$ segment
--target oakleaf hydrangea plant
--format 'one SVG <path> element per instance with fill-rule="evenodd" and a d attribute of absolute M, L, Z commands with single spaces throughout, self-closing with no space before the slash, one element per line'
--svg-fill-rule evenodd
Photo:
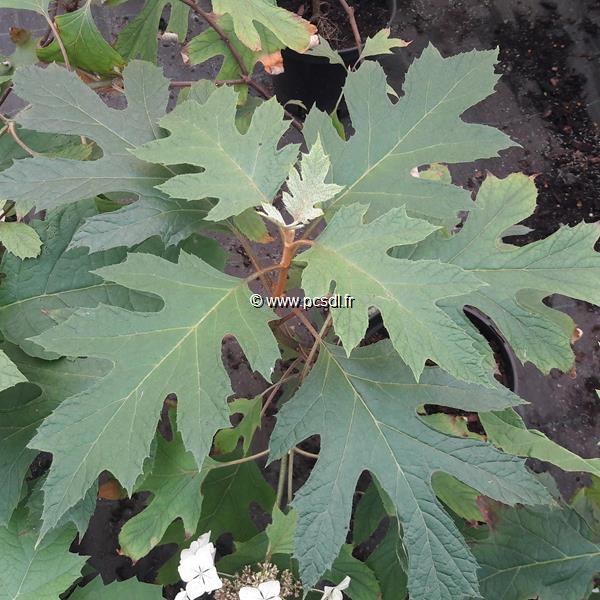
<path fill-rule="evenodd" d="M 451 166 L 495 157 L 516 143 L 495 127 L 464 121 L 463 113 L 495 92 L 498 50 L 473 51 L 446 57 L 429 44 L 410 65 L 401 90 L 392 91 L 382 66 L 372 58 L 407 45 L 385 30 L 357 44 L 362 54 L 351 66 L 316 33 L 314 24 L 268 0 L 213 0 L 211 11 L 195 0 L 149 0 L 112 43 L 100 34 L 89 0 L 65 13 L 47 0 L 0 0 L 0 7 L 36 12 L 50 27 L 46 41 L 25 39 L 0 81 L 3 102 L 12 93 L 26 105 L 16 116 L 0 115 L 1 281 L 0 506 L 0 599 L 107 598 L 253 600 L 339 600 L 580 599 L 589 595 L 600 567 L 598 495 L 600 459 L 582 459 L 525 425 L 515 408 L 525 402 L 494 377 L 499 367 L 491 345 L 468 315 L 486 318 L 519 359 L 545 372 L 571 369 L 573 320 L 543 302 L 554 292 L 600 305 L 600 255 L 593 249 L 600 233 L 597 223 L 564 226 L 545 239 L 517 246 L 506 239 L 536 208 L 536 182 L 526 174 L 488 175 L 475 195 L 452 182 Z M 281 50 L 313 54 L 347 71 L 338 106 L 347 106 L 347 119 L 311 106 L 303 122 L 251 76 L 261 62 L 273 74 L 285 68 Z M 162 545 L 170 557 L 146 583 L 133 580 L 105 585 L 98 575 L 90 583 L 82 541 L 98 502 L 119 500 L 134 498 L 141 508 L 123 522 L 114 552 L 137 562 Z M 193 63 L 223 56 L 217 81 L 170 82 L 156 63 L 160 17 L 169 4 L 168 40 L 190 41 L 183 52 Z M 591 475 L 595 484 L 569 505 L 527 467 L 527 457 Z M 189 40 L 189 13 L 205 21 L 207 30 Z M 477 421 L 477 429 L 464 426 L 465 413 Z M 377 319 L 386 330 L 372 335 Z M 174 107 L 169 93 L 181 87 Z"/>

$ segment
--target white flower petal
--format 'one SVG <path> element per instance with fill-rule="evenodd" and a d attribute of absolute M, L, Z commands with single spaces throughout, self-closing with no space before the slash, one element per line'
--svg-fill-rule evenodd
<path fill-rule="evenodd" d="M 220 589 L 223 585 L 223 583 L 219 577 L 216 568 L 213 568 L 203 572 L 202 575 L 207 592 L 211 592 L 215 590 Z"/>
<path fill-rule="evenodd" d="M 195 555 L 195 562 L 198 567 L 200 571 L 205 571 L 210 569 L 214 567 L 214 556 L 211 548 L 207 546 L 203 546 Z"/>
<path fill-rule="evenodd" d="M 240 600 L 264 600 L 262 593 L 257 588 L 251 587 L 242 587 L 238 594 Z"/>
<path fill-rule="evenodd" d="M 334 588 L 337 590 L 344 590 L 348 588 L 351 582 L 351 577 L 347 576 Z"/>
<path fill-rule="evenodd" d="M 186 587 L 186 591 L 190 599 L 191 600 L 195 600 L 201 596 L 208 591 L 201 576 L 195 579 L 187 583 Z"/>
<path fill-rule="evenodd" d="M 269 600 L 280 600 L 279 597 L 280 590 L 281 588 L 279 580 L 272 580 L 259 584 L 258 588 L 262 595 L 264 599 Z"/>
<path fill-rule="evenodd" d="M 183 589 L 176 595 L 174 600 L 189 600 L 189 598 L 187 592 Z"/>
<path fill-rule="evenodd" d="M 208 531 L 200 536 L 197 541 L 198 546 L 204 546 L 209 544 L 210 543 L 210 539 L 211 531 Z"/>
<path fill-rule="evenodd" d="M 181 561 L 178 567 L 178 571 L 181 578 L 184 582 L 188 582 L 194 579 L 199 576 L 200 572 L 197 562 L 193 556 L 191 559 L 185 559 Z"/>
<path fill-rule="evenodd" d="M 320 600 L 343 600 L 342 592 L 337 589 L 337 587 L 324 586 L 324 593 Z"/>
<path fill-rule="evenodd" d="M 183 562 L 184 560 L 188 560 L 194 556 L 195 552 L 196 551 L 192 551 L 191 547 L 188 549 L 184 549 L 181 551 L 180 558 L 180 562 Z"/>

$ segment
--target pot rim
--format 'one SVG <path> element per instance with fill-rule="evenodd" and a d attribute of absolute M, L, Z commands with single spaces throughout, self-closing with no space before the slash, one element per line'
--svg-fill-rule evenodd
<path fill-rule="evenodd" d="M 505 366 L 507 372 L 503 373 L 506 379 L 505 387 L 518 396 L 520 386 L 518 377 L 520 362 L 510 345 L 498 329 L 494 322 L 486 315 L 476 308 L 470 305 L 465 305 L 463 308 L 464 312 L 473 325 L 488 342 L 493 338 L 498 344 L 498 353 L 504 364 L 499 366 Z M 375 308 L 369 311 L 369 326 L 365 337 L 385 326 L 380 311 Z"/>

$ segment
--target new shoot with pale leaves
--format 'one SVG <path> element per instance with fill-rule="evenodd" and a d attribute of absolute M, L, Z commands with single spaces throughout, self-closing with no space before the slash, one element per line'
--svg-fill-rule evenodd
<path fill-rule="evenodd" d="M 308 153 L 303 156 L 300 167 L 292 167 L 286 183 L 287 189 L 282 195 L 282 201 L 285 208 L 293 220 L 287 225 L 283 216 L 279 210 L 271 204 L 262 203 L 262 211 L 265 218 L 286 229 L 296 229 L 323 215 L 323 210 L 318 206 L 330 200 L 343 190 L 343 186 L 325 182 L 331 165 L 329 157 L 324 150 L 319 136 Z"/>

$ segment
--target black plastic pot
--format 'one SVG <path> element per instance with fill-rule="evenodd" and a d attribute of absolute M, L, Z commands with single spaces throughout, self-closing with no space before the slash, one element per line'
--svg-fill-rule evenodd
<path fill-rule="evenodd" d="M 483 337 L 488 341 L 496 359 L 502 380 L 503 385 L 518 395 L 519 391 L 518 377 L 517 377 L 519 361 L 512 349 L 501 334 L 496 328 L 492 320 L 475 308 L 471 307 L 465 307 L 464 312 Z M 371 340 L 386 339 L 388 335 L 379 312 L 376 312 L 370 319 L 366 339 Z"/>
<path fill-rule="evenodd" d="M 282 52 L 285 71 L 281 74 L 274 77 L 274 87 L 277 99 L 282 105 L 292 100 L 298 100 L 308 109 L 315 104 L 320 109 L 327 112 L 332 112 L 335 108 L 345 81 L 347 72 L 342 66 L 329 63 L 327 59 L 309 54 L 303 54 L 287 49 Z M 357 61 L 359 56 L 358 49 L 355 45 L 338 51 L 347 65 L 352 65 Z M 397 10 L 397 0 L 388 0 L 389 6 L 389 18 L 387 23 L 381 25 L 388 27 L 393 20 Z M 293 112 L 296 108 L 292 105 L 288 107 Z"/>

